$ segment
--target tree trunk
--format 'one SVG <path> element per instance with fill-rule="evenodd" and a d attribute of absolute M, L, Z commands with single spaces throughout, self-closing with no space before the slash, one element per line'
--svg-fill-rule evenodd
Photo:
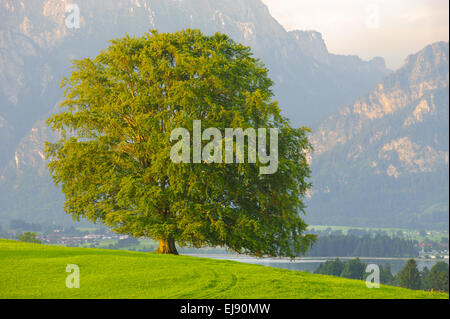
<path fill-rule="evenodd" d="M 175 242 L 173 238 L 170 238 L 166 239 L 160 239 L 158 248 L 156 251 L 156 253 L 167 254 L 171 254 L 178 255 L 178 253 L 176 247 Z"/>

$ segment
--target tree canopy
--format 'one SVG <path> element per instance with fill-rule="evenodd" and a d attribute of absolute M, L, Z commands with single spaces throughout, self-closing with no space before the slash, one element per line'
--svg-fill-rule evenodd
<path fill-rule="evenodd" d="M 184 30 L 176 33 L 160 33 L 153 31 L 138 38 L 127 36 L 121 39 L 112 40 L 110 46 L 93 58 L 85 58 L 73 61 L 71 76 L 63 79 L 61 86 L 65 88 L 61 111 L 47 120 L 48 125 L 59 133 L 60 139 L 54 143 L 46 142 L 46 149 L 51 176 L 65 195 L 65 211 L 76 219 L 85 218 L 91 221 L 103 223 L 115 232 L 160 240 L 159 253 L 177 253 L 175 243 L 182 246 L 223 246 L 235 252 L 261 256 L 296 256 L 305 252 L 316 237 L 305 233 L 306 225 L 301 216 L 304 211 L 303 199 L 310 186 L 307 156 L 311 146 L 307 138 L 308 128 L 292 128 L 287 119 L 281 116 L 277 102 L 273 101 L 272 82 L 263 63 L 252 56 L 251 49 L 235 42 L 224 34 L 204 35 L 198 30 Z M 265 165 L 258 160 L 254 163 L 175 163 L 170 160 L 171 142 L 170 135 L 174 129 L 182 127 L 192 132 L 194 120 L 201 120 L 203 127 L 214 127 L 224 132 L 226 128 L 275 128 L 279 131 L 278 168 L 274 174 L 260 174 L 259 168 Z"/>
<path fill-rule="evenodd" d="M 407 263 L 404 268 L 400 271 L 398 275 L 399 279 L 399 283 L 401 287 L 403 287 L 416 290 L 420 289 L 421 285 L 421 281 L 420 274 L 419 270 L 418 270 L 416 261 L 413 259 L 409 259 Z"/>
<path fill-rule="evenodd" d="M 435 264 L 431 269 L 430 273 L 429 274 L 430 278 L 429 278 L 431 289 L 448 292 L 449 290 L 449 266 L 446 262 L 440 261 Z"/>
<path fill-rule="evenodd" d="M 24 233 L 19 235 L 18 238 L 19 241 L 21 241 L 33 243 L 41 243 L 41 239 L 40 241 L 37 237 L 37 234 L 33 232 L 24 232 Z"/>

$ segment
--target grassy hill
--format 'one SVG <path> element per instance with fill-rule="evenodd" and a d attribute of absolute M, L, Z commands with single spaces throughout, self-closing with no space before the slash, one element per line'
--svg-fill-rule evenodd
<path fill-rule="evenodd" d="M 378 289 L 368 289 L 363 281 L 352 280 L 335 277 L 236 262 L 185 256 L 172 256 L 124 251 L 81 248 L 73 248 L 26 243 L 8 240 L 0 240 L 0 298 L 200 298 L 376 298 L 448 298 L 448 294 L 423 292 L 388 286 L 382 286 Z M 65 271 L 68 264 L 77 264 L 80 269 L 80 288 L 66 288 L 65 283 L 68 275 Z"/>

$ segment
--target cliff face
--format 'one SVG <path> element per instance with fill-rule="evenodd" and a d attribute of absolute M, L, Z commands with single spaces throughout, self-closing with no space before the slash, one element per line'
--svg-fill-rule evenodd
<path fill-rule="evenodd" d="M 4 154 L 11 148 L 10 141 L 12 139 L 13 131 L 11 126 L 4 118 L 0 116 L 0 154 Z M 2 166 L 6 164 L 6 157 L 0 157 L 0 167 L 4 167 Z"/>
<path fill-rule="evenodd" d="M 419 52 L 408 57 L 401 69 L 387 77 L 371 91 L 350 105 L 342 108 L 324 121 L 312 137 L 315 150 L 312 160 L 314 187 L 309 205 L 311 219 L 315 222 L 334 220 L 353 220 L 355 224 L 379 224 L 424 227 L 432 225 L 448 226 L 448 209 L 449 121 L 448 82 L 449 84 L 448 43 L 440 42 L 428 46 Z"/>
<path fill-rule="evenodd" d="M 73 11 L 65 12 L 71 1 L 50 0 L 34 1 L 0 0 L 0 47 L 4 48 L 0 56 L 1 78 L 1 100 L 0 114 L 7 109 L 17 110 L 29 95 L 20 96 L 25 89 L 33 88 L 32 95 L 53 94 L 62 75 L 68 73 L 69 59 L 95 55 L 106 46 L 109 39 L 130 35 L 141 35 L 151 29 L 157 29 L 162 32 L 171 32 L 187 28 L 200 28 L 204 33 L 225 32 L 238 42 L 251 46 L 257 57 L 261 58 L 268 67 L 275 82 L 275 92 L 286 113 L 295 125 L 316 125 L 321 118 L 335 107 L 349 102 L 368 90 L 388 72 L 381 58 L 363 62 L 358 57 L 330 55 L 319 32 L 303 31 L 286 32 L 280 24 L 272 18 L 266 6 L 259 0 L 119 0 L 114 2 L 107 0 L 77 0 L 80 16 L 80 29 L 68 28 L 65 21 Z M 41 113 L 50 110 L 56 101 L 54 95 L 42 101 Z M 10 116 L 18 116 L 14 110 Z M 33 120 L 38 119 L 37 113 Z"/>

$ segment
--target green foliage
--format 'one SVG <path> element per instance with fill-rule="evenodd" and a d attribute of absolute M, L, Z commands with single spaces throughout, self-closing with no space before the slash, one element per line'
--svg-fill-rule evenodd
<path fill-rule="evenodd" d="M 431 283 L 430 272 L 428 268 L 428 267 L 425 266 L 420 273 L 421 285 L 421 289 L 424 290 L 430 290 L 432 286 Z"/>
<path fill-rule="evenodd" d="M 417 267 L 416 261 L 413 259 L 409 259 L 407 263 L 403 269 L 398 273 L 399 283 L 400 286 L 405 288 L 417 290 L 421 288 L 421 282 L 420 273 Z"/>
<path fill-rule="evenodd" d="M 394 299 L 401 298 L 415 299 L 424 298 L 449 298 L 448 294 L 433 292 L 416 291 L 395 287 L 381 285 L 379 289 L 367 289 L 365 282 L 284 269 L 280 269 L 238 262 L 186 256 L 178 256 L 98 249 L 63 247 L 48 245 L 34 245 L 14 241 L 0 240 L 0 298 L 26 298 L 90 298 L 94 299 L 103 298 L 125 299 L 129 298 L 194 299 L 230 298 L 235 299 L 321 298 L 334 299 L 369 298 L 373 299 L 382 298 Z M 67 289 L 65 285 L 66 278 L 69 274 L 64 271 L 68 263 L 80 265 L 80 289 Z"/>
<path fill-rule="evenodd" d="M 415 263 L 411 259 L 408 263 L 397 275 L 398 284 L 403 287 L 406 287 L 412 289 L 433 290 L 442 291 L 448 292 L 449 282 L 449 267 L 447 263 L 442 261 L 435 264 L 430 270 L 425 266 L 418 277 L 417 274 L 417 269 Z"/>
<path fill-rule="evenodd" d="M 365 272 L 367 265 L 359 260 L 358 258 L 346 262 L 342 262 L 338 257 L 334 260 L 330 260 L 323 263 L 316 269 L 314 273 L 319 274 L 325 274 L 329 275 L 342 277 L 356 279 L 365 279 L 369 273 Z M 392 274 L 390 264 L 386 264 L 384 267 L 379 264 L 380 276 L 380 284 L 393 284 L 394 277 Z"/>
<path fill-rule="evenodd" d="M 333 261 L 327 261 L 324 263 L 320 264 L 318 268 L 316 269 L 314 273 L 319 274 L 326 274 L 336 276 L 341 276 L 342 271 L 344 267 L 344 263 L 337 258 Z"/>
<path fill-rule="evenodd" d="M 394 277 L 392 273 L 390 264 L 386 264 L 385 266 L 379 265 L 380 271 L 380 282 L 383 284 L 392 284 L 394 280 Z"/>
<path fill-rule="evenodd" d="M 430 283 L 431 289 L 436 290 L 442 291 L 449 292 L 449 265 L 446 263 L 441 261 L 437 263 L 432 267 L 429 276 L 430 274 Z"/>
<path fill-rule="evenodd" d="M 361 280 L 364 279 L 365 275 L 366 264 L 360 261 L 359 258 L 355 258 L 357 259 L 348 260 L 350 261 L 346 262 L 342 270 L 341 276 L 345 278 L 357 279 Z"/>
<path fill-rule="evenodd" d="M 304 233 L 306 226 L 299 213 L 304 212 L 303 198 L 310 185 L 307 180 L 310 174 L 306 156 L 311 147 L 306 135 L 308 128 L 293 129 L 281 115 L 277 102 L 272 101 L 271 81 L 263 64 L 252 56 L 250 48 L 238 44 L 222 33 L 207 37 L 197 30 L 186 30 L 181 32 L 160 34 L 155 31 L 140 38 L 128 37 L 111 41 L 111 46 L 93 59 L 86 58 L 74 61 L 71 77 L 63 80 L 62 85 L 65 89 L 65 100 L 61 103 L 62 111 L 49 119 L 47 124 L 61 135 L 58 143 L 46 143 L 46 154 L 50 160 L 49 169 L 55 183 L 60 186 L 65 196 L 65 211 L 76 219 L 84 217 L 90 221 L 103 223 L 117 233 L 168 241 L 175 240 L 180 246 L 224 246 L 236 252 L 256 255 L 293 256 L 306 251 L 316 237 Z M 224 132 L 224 128 L 279 128 L 279 170 L 273 175 L 258 175 L 261 163 L 219 164 L 175 164 L 170 161 L 170 134 L 173 129 L 182 127 L 192 131 L 193 120 L 201 120 L 204 127 L 215 127 Z"/>
<path fill-rule="evenodd" d="M 32 243 L 41 243 L 41 241 L 35 237 L 37 237 L 37 234 L 33 232 L 24 232 L 24 233 L 18 236 L 18 240 L 20 241 Z"/>

